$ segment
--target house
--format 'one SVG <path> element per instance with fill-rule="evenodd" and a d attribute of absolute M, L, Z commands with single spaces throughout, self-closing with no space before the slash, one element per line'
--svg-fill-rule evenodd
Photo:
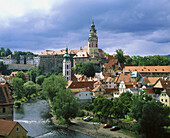
<path fill-rule="evenodd" d="M 0 119 L 0 137 L 4 137 L 6 136 L 10 138 L 16 138 L 14 137 L 21 138 L 26 137 L 27 133 L 27 129 L 26 131 L 18 122 L 14 121 L 12 121 Z"/>
<path fill-rule="evenodd" d="M 92 92 L 86 89 L 84 90 L 83 90 L 80 92 L 76 94 L 75 93 L 75 97 L 79 98 L 80 102 L 80 103 L 84 104 L 85 103 L 92 103 L 93 96 Z"/>
<path fill-rule="evenodd" d="M 166 77 L 170 75 L 170 66 L 125 66 L 124 70 L 125 74 L 129 74 L 131 72 L 136 71 L 140 73 L 141 75 L 144 74 L 148 77 Z"/>
<path fill-rule="evenodd" d="M 1 77 L 0 81 L 1 79 L 0 86 L 0 119 L 11 120 L 13 120 L 13 105 L 14 103 L 10 92 L 8 88 L 8 84 L 4 83 L 3 79 Z"/>
<path fill-rule="evenodd" d="M 94 83 L 97 81 L 69 81 L 69 82 L 66 88 L 72 89 L 71 90 L 71 91 L 76 93 L 79 92 L 83 91 L 86 87 L 87 88 L 91 90 L 94 88 Z"/>
<path fill-rule="evenodd" d="M 159 101 L 165 105 L 166 106 L 170 106 L 170 87 L 166 87 L 166 89 L 162 91 L 159 97 Z"/>
<path fill-rule="evenodd" d="M 157 81 L 157 82 L 153 87 L 154 90 L 156 94 L 160 94 L 162 91 L 166 89 L 166 87 L 170 87 L 170 81 L 162 80 L 161 80 Z"/>

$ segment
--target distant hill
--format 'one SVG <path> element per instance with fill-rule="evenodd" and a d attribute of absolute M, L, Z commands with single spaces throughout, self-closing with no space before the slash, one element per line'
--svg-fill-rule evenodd
<path fill-rule="evenodd" d="M 166 57 L 169 61 L 170 59 L 170 55 L 164 55 L 164 57 Z"/>

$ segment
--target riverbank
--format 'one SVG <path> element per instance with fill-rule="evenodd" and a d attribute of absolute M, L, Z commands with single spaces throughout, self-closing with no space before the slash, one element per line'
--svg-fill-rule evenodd
<path fill-rule="evenodd" d="M 104 128 L 103 129 L 102 124 L 99 124 L 95 122 L 96 123 L 90 122 L 86 122 L 80 119 L 82 118 L 78 117 L 74 119 L 71 120 L 71 124 L 69 126 L 63 125 L 58 125 L 56 120 L 55 117 L 53 117 L 51 118 L 53 123 L 59 128 L 63 128 L 78 132 L 94 137 L 103 138 L 121 138 L 119 137 L 124 138 L 132 138 L 131 136 L 125 135 L 117 131 L 110 131 L 110 129 L 108 128 Z M 99 129 L 96 129 L 97 128 Z"/>

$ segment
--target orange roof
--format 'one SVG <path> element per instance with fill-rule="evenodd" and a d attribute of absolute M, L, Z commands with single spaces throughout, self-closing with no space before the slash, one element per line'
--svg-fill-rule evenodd
<path fill-rule="evenodd" d="M 40 54 L 43 55 L 64 55 L 66 51 L 64 50 L 57 51 L 49 50 L 46 50 Z M 68 50 L 68 54 L 76 54 L 78 52 L 88 52 L 88 46 L 84 46 L 84 48 L 82 49 Z"/>
<path fill-rule="evenodd" d="M 155 84 L 154 88 L 160 88 L 164 89 L 168 87 L 170 87 L 170 81 L 160 80 Z"/>
<path fill-rule="evenodd" d="M 102 85 L 99 85 L 93 89 L 92 92 L 98 91 L 96 90 Z"/>
<path fill-rule="evenodd" d="M 0 136 L 4 136 L 4 134 L 7 134 L 8 137 L 9 135 L 16 125 L 17 123 L 22 127 L 18 122 L 14 121 L 12 121 L 0 119 Z"/>
<path fill-rule="evenodd" d="M 120 83 L 122 81 L 129 82 L 130 74 L 128 74 L 124 75 L 123 73 L 119 75 L 117 79 L 116 83 Z"/>
<path fill-rule="evenodd" d="M 132 71 L 130 72 L 137 71 L 141 73 L 150 72 L 165 72 L 169 73 L 170 71 L 170 66 L 125 66 L 124 71 L 124 72 L 128 72 Z"/>
<path fill-rule="evenodd" d="M 96 83 L 93 84 L 97 85 L 102 85 L 102 83 L 99 79 Z"/>
<path fill-rule="evenodd" d="M 103 71 L 102 75 L 105 77 L 110 77 L 111 75 L 111 73 L 104 73 Z"/>
<path fill-rule="evenodd" d="M 154 84 L 154 82 L 155 84 L 158 79 L 162 79 L 164 77 L 148 77 L 149 82 Z"/>
<path fill-rule="evenodd" d="M 106 81 L 107 82 L 114 82 L 114 79 L 112 77 L 108 77 Z"/>
<path fill-rule="evenodd" d="M 14 103 L 12 98 L 9 92 L 9 90 L 7 84 L 3 83 L 0 83 L 0 105 L 11 105 L 12 104 L 13 106 Z"/>
<path fill-rule="evenodd" d="M 71 89 L 78 88 L 88 88 L 88 87 L 92 89 L 94 88 L 94 83 L 97 81 L 79 81 L 81 82 L 77 81 L 76 82 L 72 82 L 66 87 Z"/>

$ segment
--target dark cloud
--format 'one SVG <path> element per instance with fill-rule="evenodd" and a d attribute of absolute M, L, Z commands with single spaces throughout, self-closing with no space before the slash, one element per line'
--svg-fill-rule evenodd
<path fill-rule="evenodd" d="M 170 9 L 170 1 L 166 0 L 159 1 L 151 0 L 150 1 L 146 0 L 104 0 L 93 0 L 95 1 L 87 0 L 82 1 L 78 0 L 73 1 L 69 0 L 62 4 L 54 4 L 50 12 L 46 13 L 42 11 L 38 10 L 33 10 L 21 17 L 13 18 L 7 21 L 7 25 L 3 22 L 0 23 L 1 26 L 0 31 L 0 46 L 8 47 L 15 50 L 19 49 L 36 51 L 40 50 L 51 49 L 58 49 L 62 48 L 66 46 L 66 43 L 71 48 L 79 48 L 80 46 L 87 45 L 88 35 L 91 22 L 93 17 L 95 19 L 96 29 L 98 30 L 99 42 L 100 47 L 106 50 L 120 48 L 125 50 L 129 54 L 134 54 L 142 52 L 149 54 L 163 52 L 168 55 L 170 51 L 163 48 L 163 46 L 167 48 L 170 40 L 168 37 L 170 33 Z M 128 50 L 128 49 L 134 46 L 134 49 L 139 50 L 135 53 Z M 147 48 L 143 49 L 148 43 L 150 48 L 148 50 Z M 155 47 L 160 50 L 153 49 Z"/>

